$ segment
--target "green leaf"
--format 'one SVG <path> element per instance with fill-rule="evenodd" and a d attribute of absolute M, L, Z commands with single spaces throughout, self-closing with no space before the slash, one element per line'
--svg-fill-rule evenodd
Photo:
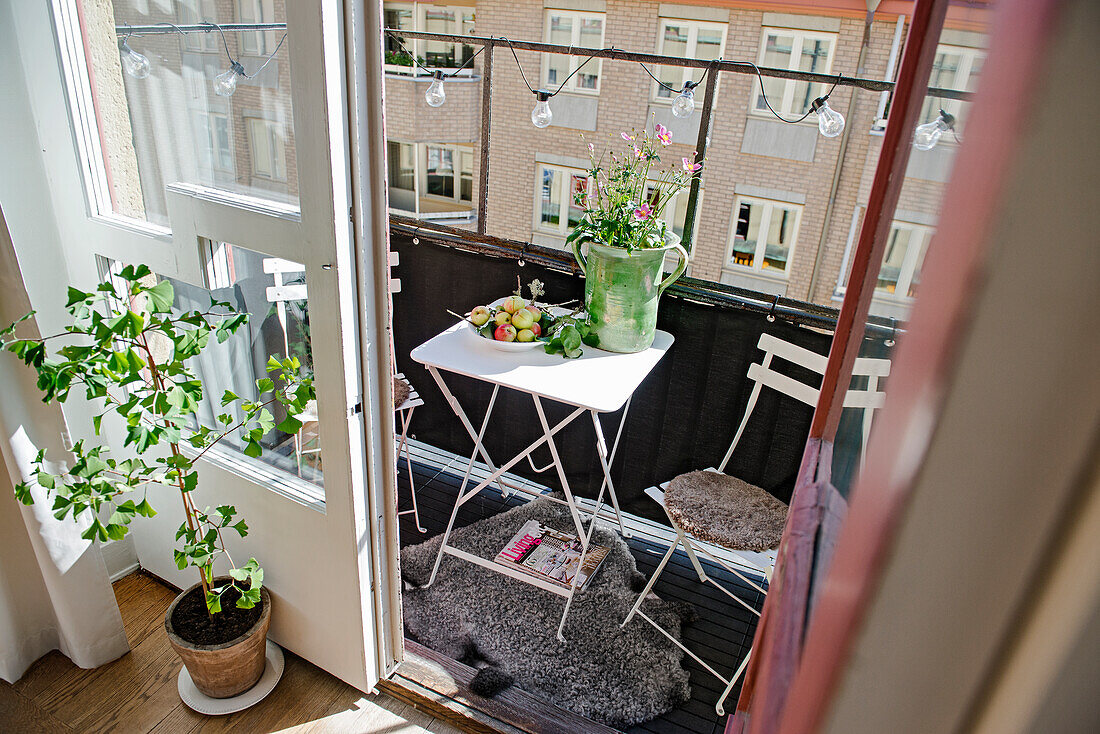
<path fill-rule="evenodd" d="M 66 308 L 69 308 L 88 299 L 92 295 L 70 286 L 68 289 L 68 298 L 66 304 Z"/>
<path fill-rule="evenodd" d="M 244 454 L 252 458 L 259 458 L 262 454 L 262 446 L 257 441 L 249 440 L 243 450 Z"/>
<path fill-rule="evenodd" d="M 206 596 L 206 603 L 208 610 L 211 614 L 216 614 L 221 612 L 221 600 L 220 596 L 209 592 Z"/>
<path fill-rule="evenodd" d="M 261 591 L 257 588 L 244 591 L 238 599 L 236 603 L 236 607 L 243 609 L 249 609 L 254 607 L 261 602 Z"/>
<path fill-rule="evenodd" d="M 245 537 L 248 532 L 248 527 L 245 521 L 242 520 L 231 526 L 234 529 L 238 532 L 241 537 Z"/>
<path fill-rule="evenodd" d="M 258 394 L 262 394 L 270 392 L 274 389 L 274 383 L 272 379 L 268 378 L 263 378 L 256 381 Z"/>
<path fill-rule="evenodd" d="M 274 356 L 269 356 L 266 367 L 267 371 L 273 371 L 281 369 L 281 365 L 278 359 Z"/>
<path fill-rule="evenodd" d="M 145 294 L 149 297 L 150 309 L 155 313 L 166 313 L 170 312 L 174 299 L 174 291 L 171 282 L 167 280 L 162 280 L 156 285 L 145 290 Z"/>
<path fill-rule="evenodd" d="M 36 475 L 37 484 L 47 489 L 55 489 L 55 477 L 47 472 L 39 471 Z"/>
<path fill-rule="evenodd" d="M 234 401 L 239 400 L 239 396 L 229 390 L 225 390 L 221 400 L 221 404 L 223 407 Z"/>
<path fill-rule="evenodd" d="M 197 472 L 190 472 L 182 475 L 183 487 L 183 492 L 191 492 L 197 487 L 198 477 Z"/>
<path fill-rule="evenodd" d="M 302 427 L 303 423 L 292 416 L 288 416 L 276 427 L 281 431 L 288 434 L 296 434 Z"/>
<path fill-rule="evenodd" d="M 149 503 L 147 499 L 144 499 L 135 506 L 135 512 L 140 515 L 146 517 L 153 517 L 157 514 L 153 507 Z"/>
<path fill-rule="evenodd" d="M 247 578 L 249 577 L 249 571 L 245 569 L 241 568 L 233 568 L 229 570 L 229 574 L 234 580 L 243 582 Z"/>
<path fill-rule="evenodd" d="M 124 525 L 115 523 L 110 523 L 105 526 L 105 531 L 108 538 L 115 541 L 121 540 L 127 535 L 127 529 Z"/>

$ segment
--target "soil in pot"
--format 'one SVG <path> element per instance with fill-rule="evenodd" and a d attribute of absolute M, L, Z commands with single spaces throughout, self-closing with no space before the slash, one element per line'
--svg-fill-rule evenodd
<path fill-rule="evenodd" d="M 173 612 L 171 620 L 175 633 L 188 642 L 197 645 L 217 645 L 229 642 L 246 633 L 260 618 L 263 607 L 262 602 L 251 609 L 241 609 L 236 607 L 236 602 L 241 593 L 235 588 L 229 589 L 222 597 L 222 612 L 211 616 L 207 611 L 202 586 L 197 586 L 183 597 Z"/>

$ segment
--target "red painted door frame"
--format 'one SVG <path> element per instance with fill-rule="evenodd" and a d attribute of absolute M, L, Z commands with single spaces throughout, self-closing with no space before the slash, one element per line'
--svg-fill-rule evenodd
<path fill-rule="evenodd" d="M 784 552 L 810 528 L 793 528 L 795 504 L 820 503 L 828 471 L 822 461 L 834 435 L 840 404 L 859 343 L 885 236 L 897 198 L 889 198 L 890 172 L 903 179 L 910 133 L 921 95 L 913 91 L 926 86 L 928 45 L 933 53 L 940 33 L 933 14 L 927 14 L 920 52 L 907 46 L 901 73 L 910 65 L 908 124 L 899 124 L 897 94 L 885 146 L 894 156 L 888 168 L 881 158 L 870 200 L 881 202 L 873 235 L 865 221 L 850 280 L 859 282 L 862 293 L 846 295 L 828 366 L 835 374 L 821 394 L 804 460 L 823 467 L 811 481 L 808 470 L 801 472 L 776 574 L 757 637 L 758 660 L 749 668 L 737 712 L 726 727 L 728 732 L 815 732 L 821 727 L 846 666 L 869 600 L 876 589 L 921 458 L 905 454 L 906 441 L 921 427 L 927 430 L 940 409 L 943 384 L 965 331 L 973 285 L 981 278 L 994 205 L 1022 128 L 1018 111 L 1025 110 L 1039 80 L 1042 58 L 1049 46 L 1060 0 L 1004 0 L 997 16 L 982 83 L 970 115 L 969 129 L 982 131 L 960 151 L 947 192 L 938 232 L 924 269 L 923 291 L 936 297 L 918 300 L 906 335 L 897 352 L 888 408 L 879 420 L 866 468 L 853 490 L 853 503 L 824 584 L 817 592 L 814 613 L 802 645 L 787 618 L 805 619 L 808 580 L 786 577 L 788 567 L 805 574 L 801 565 L 785 563 Z M 917 13 L 935 4 L 918 0 Z"/>
<path fill-rule="evenodd" d="M 778 556 L 775 572 L 757 631 L 753 652 L 735 714 L 727 724 L 727 732 L 770 734 L 777 732 L 801 656 L 816 546 L 823 513 L 835 491 L 830 484 L 832 448 L 856 358 L 862 344 L 866 320 L 910 154 L 912 133 L 920 113 L 949 0 L 917 0 L 892 100 L 890 116 L 831 349 Z"/>

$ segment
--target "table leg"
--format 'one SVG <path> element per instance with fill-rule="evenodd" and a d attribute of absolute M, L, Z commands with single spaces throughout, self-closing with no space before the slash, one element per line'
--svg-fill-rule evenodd
<path fill-rule="evenodd" d="M 604 479 L 601 488 L 601 497 L 604 485 L 608 488 L 611 500 L 622 536 L 628 538 L 633 537 L 625 527 L 618 502 L 616 493 L 610 473 L 610 467 L 614 460 L 630 404 L 629 399 L 625 406 L 610 453 L 608 451 L 602 428 L 602 424 L 596 411 L 591 411 L 594 429 L 596 435 L 597 453 L 600 459 L 604 475 Z"/>
<path fill-rule="evenodd" d="M 471 438 L 475 443 L 474 451 L 467 469 L 466 477 L 468 478 L 477 455 L 480 454 L 486 465 L 490 467 L 490 471 L 495 471 L 496 468 L 488 455 L 483 443 L 484 434 L 499 391 L 499 385 L 494 385 L 493 392 L 479 431 L 475 431 L 471 422 L 455 396 L 451 392 L 435 367 L 427 367 L 429 372 L 443 393 L 445 398 Z M 512 492 L 501 479 L 496 482 L 504 497 L 510 496 Z"/>
<path fill-rule="evenodd" d="M 532 394 L 533 401 L 538 415 L 551 456 L 564 492 L 566 496 L 579 538 L 584 536 L 583 524 L 574 498 L 572 493 L 554 441 L 552 437 L 546 416 L 539 396 Z M 583 550 L 587 551 L 587 545 Z"/>

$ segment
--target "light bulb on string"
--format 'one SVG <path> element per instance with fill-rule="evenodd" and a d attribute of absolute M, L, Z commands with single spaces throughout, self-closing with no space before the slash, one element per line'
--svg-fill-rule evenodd
<path fill-rule="evenodd" d="M 552 95 L 548 92 L 544 90 L 537 90 L 535 93 L 538 101 L 531 113 L 531 120 L 533 125 L 538 128 L 545 128 L 550 125 L 553 117 L 548 101 Z"/>
<path fill-rule="evenodd" d="M 428 105 L 432 107 L 438 107 L 444 104 L 446 97 L 446 93 L 443 84 L 444 74 L 437 69 L 434 73 L 434 78 L 432 82 L 425 92 L 425 100 Z"/>
<path fill-rule="evenodd" d="M 148 77 L 150 70 L 150 63 L 147 57 L 133 50 L 129 45 L 126 39 L 122 39 L 119 43 L 122 65 L 127 74 L 134 78 L 141 79 Z"/>
<path fill-rule="evenodd" d="M 233 95 L 236 90 L 239 78 L 244 78 L 246 75 L 243 67 L 238 61 L 232 61 L 229 69 L 215 77 L 213 84 L 214 90 L 217 95 L 225 97 L 229 97 Z"/>
<path fill-rule="evenodd" d="M 934 148 L 942 136 L 944 132 L 954 129 L 955 117 L 941 109 L 936 120 L 916 127 L 913 144 L 919 150 L 926 151 Z"/>
<path fill-rule="evenodd" d="M 682 90 L 672 103 L 672 114 L 678 118 L 685 118 L 691 115 L 695 108 L 694 91 L 695 84 L 689 81 L 685 83 Z"/>
<path fill-rule="evenodd" d="M 819 131 L 822 136 L 829 138 L 837 137 L 843 131 L 845 124 L 844 117 L 838 112 L 829 107 L 827 101 L 828 95 L 815 99 L 811 105 L 811 109 L 817 113 Z"/>

